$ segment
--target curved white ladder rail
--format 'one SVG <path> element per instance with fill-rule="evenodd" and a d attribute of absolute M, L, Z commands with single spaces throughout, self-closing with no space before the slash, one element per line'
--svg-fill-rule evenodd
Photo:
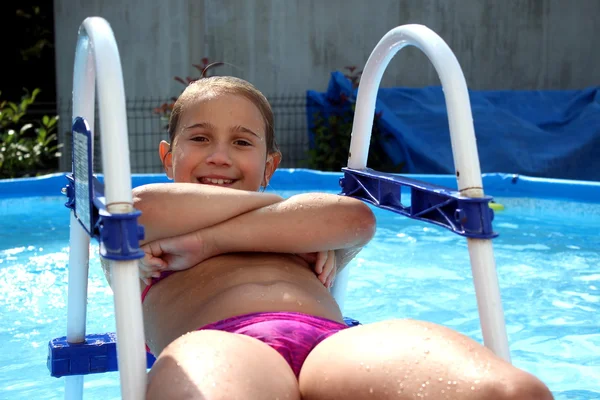
<path fill-rule="evenodd" d="M 468 91 L 463 73 L 453 52 L 438 34 L 423 25 L 412 24 L 398 27 L 389 31 L 376 46 L 370 56 L 363 71 L 358 91 L 348 162 L 348 168 L 359 169 L 366 168 L 377 93 L 383 73 L 390 61 L 399 50 L 408 45 L 415 46 L 424 52 L 433 64 L 440 78 L 446 101 L 453 154 L 459 192 L 466 197 L 484 197 L 483 188 Z M 475 239 L 467 238 L 468 245 L 483 337 L 485 346 L 489 348 L 497 355 L 510 362 L 510 355 L 492 244 L 490 239 Z M 346 290 L 349 268 L 340 272 L 333 290 L 334 295 L 342 307 Z"/>
<path fill-rule="evenodd" d="M 79 29 L 74 66 L 73 97 L 73 118 L 80 116 L 86 119 L 93 133 L 94 123 L 95 88 L 97 82 L 100 117 L 102 128 L 101 142 L 106 204 L 107 211 L 114 214 L 133 212 L 125 96 L 120 57 L 112 29 L 106 20 L 98 17 L 85 18 Z M 146 388 L 146 355 L 137 260 L 111 262 L 111 281 L 114 294 L 117 339 L 117 347 L 122 399 L 144 399 Z M 88 269 L 89 257 L 89 237 L 71 212 L 71 219 L 68 297 L 67 338 L 69 342 L 82 342 L 85 338 Z M 83 376 L 66 377 L 65 399 L 81 399 L 83 391 Z"/>

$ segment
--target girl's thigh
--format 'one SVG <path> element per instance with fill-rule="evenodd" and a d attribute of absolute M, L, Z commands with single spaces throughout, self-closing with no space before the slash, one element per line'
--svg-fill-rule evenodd
<path fill-rule="evenodd" d="M 410 320 L 394 320 L 359 326 L 338 332 L 320 343 L 309 355 L 304 364 L 299 377 L 300 391 L 304 400 L 351 399 L 409 399 L 418 398 L 441 399 L 552 399 L 552 395 L 543 383 L 532 375 L 514 367 L 496 356 L 488 349 L 464 335 L 445 327 L 425 322 Z"/>
<path fill-rule="evenodd" d="M 146 399 L 201 399 L 205 400 L 228 399 L 285 399 L 296 400 L 300 399 L 297 379 L 288 364 L 280 354 L 266 344 L 252 337 L 213 330 L 204 330 L 189 333 L 177 339 L 164 349 L 157 359 L 150 372 Z"/>

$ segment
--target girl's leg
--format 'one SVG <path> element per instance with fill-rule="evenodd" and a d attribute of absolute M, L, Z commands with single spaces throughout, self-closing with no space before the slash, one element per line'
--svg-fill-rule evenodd
<path fill-rule="evenodd" d="M 259 340 L 247 336 L 212 330 L 190 332 L 173 342 L 163 350 L 149 373 L 149 381 L 146 399 L 168 399 L 173 400 L 186 399 L 218 400 L 223 399 L 278 399 L 300 400 L 297 379 L 288 364 L 278 352 Z"/>
<path fill-rule="evenodd" d="M 430 323 L 410 320 L 395 320 L 354 327 L 337 333 L 320 343 L 309 355 L 304 364 L 299 377 L 300 392 L 303 400 L 356 399 L 412 399 L 417 398 L 440 399 L 552 399 L 552 395 L 545 385 L 532 375 L 517 368 L 497 357 L 488 349 L 467 337 L 447 328 Z"/>

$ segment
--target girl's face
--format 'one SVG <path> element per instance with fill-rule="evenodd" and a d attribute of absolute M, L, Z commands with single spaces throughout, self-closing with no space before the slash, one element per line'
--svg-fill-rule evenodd
<path fill-rule="evenodd" d="M 161 142 L 159 152 L 168 176 L 176 182 L 196 183 L 221 186 L 251 191 L 258 191 L 261 185 L 265 186 L 279 163 L 281 157 L 277 154 L 267 155 L 266 142 L 266 132 L 264 120 L 258 108 L 247 97 L 231 94 L 213 94 L 197 99 L 185 109 L 180 117 L 175 138 L 171 146 L 166 142 Z"/>

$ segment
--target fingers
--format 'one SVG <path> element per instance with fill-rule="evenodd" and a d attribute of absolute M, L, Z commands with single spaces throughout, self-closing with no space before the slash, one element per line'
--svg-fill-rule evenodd
<path fill-rule="evenodd" d="M 145 252 L 144 258 L 138 261 L 138 266 L 140 279 L 146 284 L 150 284 L 152 278 L 160 278 L 161 272 L 167 269 L 167 265 L 164 260 L 158 257 L 152 256 L 152 249 L 148 246 L 143 246 L 142 248 Z"/>
<path fill-rule="evenodd" d="M 325 286 L 329 288 L 333 283 L 335 277 L 336 271 L 336 263 L 335 250 L 331 250 L 327 252 L 327 258 L 323 266 L 322 271 L 319 275 L 319 279 Z"/>
<path fill-rule="evenodd" d="M 163 270 L 167 268 L 167 264 L 161 258 L 149 256 L 150 255 L 146 254 L 143 259 L 138 262 L 139 268 L 147 272 L 151 272 Z"/>
<path fill-rule="evenodd" d="M 326 264 L 328 256 L 328 251 L 322 251 L 317 253 L 314 268 L 315 272 L 320 276 L 323 272 L 324 265 Z"/>
<path fill-rule="evenodd" d="M 337 268 L 335 268 L 326 280 L 325 285 L 325 287 L 330 288 L 333 286 L 335 279 L 337 273 L 336 272 Z"/>

